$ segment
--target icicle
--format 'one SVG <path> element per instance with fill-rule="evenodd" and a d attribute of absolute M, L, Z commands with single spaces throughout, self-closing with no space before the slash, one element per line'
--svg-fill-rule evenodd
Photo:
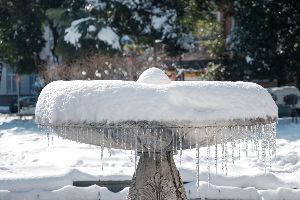
<path fill-rule="evenodd" d="M 144 152 L 144 141 L 145 133 L 145 129 L 141 130 L 142 134 L 141 145 L 141 151 L 143 155 Z"/>
<path fill-rule="evenodd" d="M 255 128 L 255 141 L 256 145 L 255 143 L 256 147 L 257 157 L 259 160 L 259 152 L 260 154 L 259 147 L 259 136 L 258 125 L 256 125 Z"/>
<path fill-rule="evenodd" d="M 62 131 L 61 135 L 62 133 L 61 138 L 66 139 L 67 137 L 66 128 L 64 125 L 62 128 Z"/>
<path fill-rule="evenodd" d="M 232 154 L 232 162 L 234 165 L 234 155 L 235 151 L 234 153 L 235 147 L 235 128 L 234 127 L 230 127 L 231 138 L 231 142 Z"/>
<path fill-rule="evenodd" d="M 276 130 L 277 122 L 276 122 L 272 124 L 272 140 L 273 138 L 272 147 L 272 153 L 274 156 L 275 158 L 276 156 Z"/>
<path fill-rule="evenodd" d="M 151 139 L 148 138 L 151 137 L 151 130 L 150 128 L 149 131 L 150 133 L 147 134 L 148 146 L 148 153 L 149 159 L 151 155 L 150 156 L 151 152 Z"/>
<path fill-rule="evenodd" d="M 181 167 L 182 155 L 182 133 L 180 130 L 179 135 L 180 138 L 179 139 L 180 146 L 179 144 L 180 148 L 179 146 L 180 150 L 180 165 Z"/>
<path fill-rule="evenodd" d="M 83 139 L 83 143 L 87 143 L 85 142 L 89 141 L 89 136 L 86 128 L 81 128 L 81 134 Z"/>
<path fill-rule="evenodd" d="M 226 131 L 227 133 L 227 127 L 224 127 L 225 131 L 224 130 L 225 142 L 225 173 L 227 177 L 227 167 L 228 159 L 227 152 L 228 154 L 227 149 L 227 145 L 228 139 L 227 141 L 227 136 Z"/>
<path fill-rule="evenodd" d="M 253 125 L 251 125 L 250 128 L 250 135 L 251 147 L 251 151 L 255 150 L 254 149 L 253 145 L 254 139 L 254 132 Z"/>
<path fill-rule="evenodd" d="M 248 157 L 248 128 L 246 125 L 245 129 L 246 139 L 246 157 Z"/>
<path fill-rule="evenodd" d="M 90 144 L 95 144 L 93 143 L 94 141 L 93 134 L 91 129 L 89 128 L 87 128 L 87 132 L 89 133 L 90 137 Z"/>
<path fill-rule="evenodd" d="M 154 144 L 153 143 L 154 152 L 153 157 L 155 161 L 156 158 L 156 142 L 157 138 L 156 140 L 157 136 L 157 129 L 155 132 L 155 138 L 153 142 Z"/>
<path fill-rule="evenodd" d="M 197 191 L 199 189 L 200 185 L 200 174 L 199 170 L 200 158 L 200 152 L 199 143 L 199 139 L 197 135 L 196 138 L 196 167 L 197 179 L 196 183 L 197 187 Z"/>
<path fill-rule="evenodd" d="M 125 128 L 124 130 L 124 147 L 126 151 L 127 149 L 127 132 Z"/>
<path fill-rule="evenodd" d="M 66 137 L 66 130 L 65 132 L 66 128 L 64 127 L 62 127 L 62 131 L 61 135 L 62 134 L 61 136 L 64 140 Z"/>
<path fill-rule="evenodd" d="M 133 142 L 134 138 L 133 136 L 132 138 L 132 130 L 129 129 L 128 132 L 129 130 L 130 142 L 130 161 L 133 162 L 133 144 L 134 140 Z"/>
<path fill-rule="evenodd" d="M 49 140 L 50 142 L 49 137 L 49 132 L 47 130 L 47 134 L 48 146 L 49 148 L 49 142 L 50 144 Z"/>
<path fill-rule="evenodd" d="M 102 142 L 101 147 L 101 166 L 103 172 L 103 158 L 104 144 L 104 130 L 102 129 L 100 129 L 100 133 L 102 137 L 102 141 L 100 142 Z"/>
<path fill-rule="evenodd" d="M 71 132 L 69 128 L 67 127 L 65 127 L 65 138 L 68 139 L 75 140 L 75 139 L 74 136 L 75 138 L 74 134 L 70 134 Z M 73 131 L 72 133 L 74 133 Z"/>
<path fill-rule="evenodd" d="M 101 129 L 100 127 L 98 132 L 96 129 L 97 139 L 97 144 L 100 148 L 101 151 L 101 149 L 102 142 L 101 141 L 102 137 L 101 133 Z"/>
<path fill-rule="evenodd" d="M 192 135 L 190 131 L 189 134 L 189 148 L 191 152 L 192 146 Z M 196 132 L 197 129 L 194 130 L 194 135 L 197 135 L 197 130 Z"/>
<path fill-rule="evenodd" d="M 74 138 L 74 135 L 69 133 L 71 133 L 72 132 L 68 129 L 70 128 L 65 127 L 65 138 L 67 139 L 72 138 L 72 140 L 74 140 L 73 136 Z M 72 135 L 72 137 L 70 136 Z"/>
<path fill-rule="evenodd" d="M 161 129 L 160 140 L 160 160 L 162 163 L 163 157 L 163 152 L 164 154 L 163 149 L 163 135 L 164 131 L 165 130 Z"/>
<path fill-rule="evenodd" d="M 93 144 L 93 135 L 91 129 L 87 128 L 86 127 L 86 131 L 90 142 L 89 143 L 89 144 Z"/>
<path fill-rule="evenodd" d="M 62 132 L 61 131 L 62 128 L 60 127 L 56 128 L 58 129 L 56 133 L 57 138 L 59 138 L 59 136 L 60 136 Z"/>
<path fill-rule="evenodd" d="M 210 149 L 209 138 L 207 128 L 205 128 L 206 140 L 206 146 L 207 150 L 206 154 L 207 166 L 208 175 L 207 177 L 208 183 L 208 187 L 210 187 L 210 164 L 209 160 L 210 156 Z"/>
<path fill-rule="evenodd" d="M 125 149 L 124 144 L 124 139 L 125 129 L 121 130 L 121 146 L 124 150 Z"/>
<path fill-rule="evenodd" d="M 172 145 L 173 155 L 175 155 L 175 140 L 174 131 L 175 130 L 171 129 L 172 133 L 172 142 L 173 144 Z"/>
<path fill-rule="evenodd" d="M 218 159 L 217 150 L 218 146 L 217 148 L 217 134 L 214 130 L 215 147 L 215 172 L 217 175 L 217 163 Z"/>
<path fill-rule="evenodd" d="M 179 138 L 178 132 L 179 132 L 178 128 L 176 128 L 175 139 L 175 148 L 177 152 L 178 150 L 178 136 Z"/>
<path fill-rule="evenodd" d="M 135 155 L 133 156 L 135 156 L 134 160 L 135 170 L 136 172 L 137 164 L 137 137 L 138 137 L 137 133 L 134 133 L 135 145 Z"/>
<path fill-rule="evenodd" d="M 65 126 L 62 126 L 60 130 L 61 131 L 60 136 L 60 138 L 65 139 L 66 137 Z"/>
<path fill-rule="evenodd" d="M 266 148 L 265 140 L 266 142 L 265 137 L 265 125 L 263 125 L 262 128 L 262 160 L 264 164 L 264 169 L 266 174 L 266 150 L 265 152 Z"/>
<path fill-rule="evenodd" d="M 83 140 L 84 143 L 91 141 L 90 140 L 88 133 L 86 128 L 81 128 L 81 133 Z"/>
<path fill-rule="evenodd" d="M 222 127 L 221 129 L 221 141 L 222 155 L 221 159 L 222 167 L 222 172 L 224 172 L 224 166 L 225 156 L 224 158 L 225 154 L 224 139 L 224 132 Z"/>
<path fill-rule="evenodd" d="M 116 129 L 116 142 L 118 146 L 119 144 L 119 129 Z"/>
<path fill-rule="evenodd" d="M 271 145 L 272 139 L 272 134 L 271 130 L 272 132 L 271 126 L 272 125 L 268 124 L 268 146 L 269 160 L 269 170 L 271 170 L 272 164 L 272 158 L 271 151 L 271 147 L 272 143 Z"/>
<path fill-rule="evenodd" d="M 240 157 L 241 143 L 240 145 L 241 142 L 239 138 L 238 140 L 238 146 L 239 150 L 238 148 L 239 154 L 238 152 L 239 158 L 240 161 Z M 240 130 L 240 126 L 238 126 L 238 130 L 237 130 L 238 132 L 238 136 L 242 135 L 241 134 Z"/>
<path fill-rule="evenodd" d="M 108 134 L 109 148 L 109 157 L 111 157 L 112 151 L 111 149 L 112 145 L 112 135 L 111 130 L 112 132 L 111 128 L 108 128 L 107 132 L 108 130 Z"/>
<path fill-rule="evenodd" d="M 84 143 L 84 137 L 82 133 L 82 128 L 78 128 L 78 133 L 80 142 L 83 143 Z"/>
<path fill-rule="evenodd" d="M 77 142 L 81 142 L 79 139 L 79 129 L 74 130 L 76 131 L 76 140 Z"/>
<path fill-rule="evenodd" d="M 82 142 L 82 143 L 86 143 L 87 140 L 88 142 L 88 137 L 84 131 L 85 129 L 84 128 L 80 128 L 79 131 L 79 136 Z"/>

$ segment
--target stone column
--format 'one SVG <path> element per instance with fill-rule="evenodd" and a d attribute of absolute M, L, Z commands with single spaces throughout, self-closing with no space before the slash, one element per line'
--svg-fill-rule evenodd
<path fill-rule="evenodd" d="M 134 174 L 127 198 L 129 200 L 185 200 L 187 199 L 184 187 L 179 173 L 174 162 L 172 152 L 168 151 L 161 159 L 161 153 L 155 153 L 155 160 L 154 157 L 154 153 L 151 152 L 150 155 L 145 151 L 140 157 L 139 163 L 136 170 L 135 174 Z"/>

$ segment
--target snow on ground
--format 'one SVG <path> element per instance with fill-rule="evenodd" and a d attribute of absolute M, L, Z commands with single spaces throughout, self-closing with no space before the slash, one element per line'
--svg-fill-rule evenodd
<path fill-rule="evenodd" d="M 9 108 L 8 106 L 0 106 L 0 113 L 10 113 Z"/>
<path fill-rule="evenodd" d="M 124 199 L 129 189 L 127 188 L 117 193 L 110 192 L 106 187 L 93 186 L 82 188 L 72 186 L 73 181 L 84 180 L 130 180 L 134 171 L 134 162 L 131 162 L 131 151 L 113 150 L 110 158 L 106 150 L 103 161 L 103 172 L 101 168 L 100 151 L 99 147 L 74 142 L 61 139 L 55 136 L 49 140 L 49 147 L 47 137 L 39 130 L 32 120 L 21 120 L 17 117 L 6 115 L 0 115 L 0 200 L 42 199 L 46 200 L 55 199 L 70 199 L 74 200 L 85 199 Z M 257 159 L 255 151 L 248 152 L 247 158 L 245 151 L 241 151 L 240 161 L 236 151 L 234 164 L 228 158 L 228 176 L 222 169 L 222 160 L 218 159 L 218 171 L 216 175 L 214 164 L 210 165 L 211 177 L 211 184 L 209 188 L 207 181 L 206 148 L 201 148 L 200 189 L 196 190 L 195 149 L 183 151 L 181 162 L 179 155 L 175 155 L 175 161 L 184 182 L 191 182 L 185 185 L 188 198 L 233 199 L 300 199 L 300 184 L 300 124 L 292 124 L 287 120 L 281 120 L 278 126 L 276 158 L 272 160 L 273 164 L 271 170 L 267 169 L 266 174 L 263 162 Z"/>

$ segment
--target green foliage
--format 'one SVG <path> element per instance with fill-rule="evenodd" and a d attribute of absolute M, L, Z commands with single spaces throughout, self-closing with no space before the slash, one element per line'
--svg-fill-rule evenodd
<path fill-rule="evenodd" d="M 226 50 L 225 37 L 224 39 L 222 23 L 217 21 L 216 19 L 212 19 L 210 20 L 198 20 L 196 24 L 195 36 L 196 36 L 200 41 L 201 48 L 205 49 L 209 57 L 215 59 L 220 58 L 221 56 Z"/>
<path fill-rule="evenodd" d="M 192 46 L 193 38 L 190 32 L 191 28 L 192 17 L 203 16 L 204 10 L 209 7 L 209 1 L 186 0 L 147 1 L 149 0 L 133 1 L 106 0 L 102 1 L 70 0 L 24 0 L 22 1 L 16 0 L 10 1 L 0 1 L 0 54 L 8 64 L 14 65 L 20 71 L 25 72 L 29 72 L 36 69 L 38 65 L 42 63 L 39 57 L 39 53 L 44 45 L 43 32 L 45 27 L 49 27 L 53 33 L 54 41 L 54 46 L 51 50 L 54 57 L 58 60 L 58 56 L 65 61 L 69 61 L 77 58 L 81 58 L 94 53 L 119 53 L 122 49 L 115 49 L 104 41 L 99 40 L 97 34 L 102 28 L 109 27 L 118 35 L 120 39 L 124 36 L 129 36 L 137 45 L 144 46 L 154 46 L 156 40 L 161 40 L 170 56 L 175 56 L 187 51 Z M 65 41 L 66 30 L 73 27 L 72 22 L 89 17 L 89 19 L 79 22 L 75 32 L 79 34 L 78 45 L 71 44 Z M 90 29 L 95 26 L 95 30 Z"/>
<path fill-rule="evenodd" d="M 1 1 L 0 4 L 0 55 L 3 57 L 4 61 L 14 66 L 23 66 L 20 68 L 18 67 L 18 72 L 23 73 L 31 72 L 40 62 L 38 55 L 45 42 L 42 37 L 42 14 L 38 6 L 34 0 L 24 0 L 22 1 L 14 0 L 12 1 Z"/>
<path fill-rule="evenodd" d="M 184 13 L 181 17 L 182 23 L 186 25 L 191 29 L 195 30 L 195 28 L 199 19 L 206 20 L 211 20 L 213 17 L 213 15 L 211 11 L 215 11 L 218 9 L 216 3 L 215 5 L 215 1 L 203 0 L 182 0 L 182 2 L 184 9 Z"/>
<path fill-rule="evenodd" d="M 210 62 L 207 67 L 206 71 L 202 77 L 203 79 L 211 81 L 229 81 L 227 80 L 235 81 L 239 80 L 242 75 L 240 71 L 238 66 L 236 64 L 232 64 L 218 63 Z"/>
<path fill-rule="evenodd" d="M 81 44 L 86 40 L 94 40 L 94 42 L 87 46 L 79 45 L 81 46 L 76 48 L 87 49 L 96 48 L 99 52 L 104 51 L 113 51 L 111 46 L 100 40 L 92 32 L 88 30 L 90 25 L 92 25 L 96 28 L 95 32 L 98 33 L 102 28 L 109 27 L 121 38 L 126 35 L 131 37 L 139 45 L 148 45 L 152 46 L 155 44 L 155 40 L 161 40 L 166 47 L 166 49 L 170 55 L 177 55 L 187 50 L 186 45 L 181 42 L 190 39 L 188 34 L 189 30 L 184 25 L 180 23 L 180 18 L 184 13 L 184 9 L 181 1 L 176 1 L 169 0 L 165 1 L 142 1 L 138 2 L 134 1 L 104 1 L 100 4 L 95 4 L 85 5 L 85 9 L 83 11 L 87 17 L 91 19 L 81 22 L 78 27 L 82 35 L 77 44 Z M 157 23 L 156 26 L 152 24 Z"/>
<path fill-rule="evenodd" d="M 216 80 L 220 81 L 224 80 L 225 66 L 220 64 L 216 64 L 211 62 L 211 63 L 208 64 L 206 73 L 204 74 L 203 78 L 206 80 L 212 81 Z"/>
<path fill-rule="evenodd" d="M 289 77 L 294 77 L 299 68 L 300 58 L 299 54 L 300 30 L 300 3 L 296 0 L 287 1 L 281 0 L 264 1 L 256 0 L 251 1 L 234 1 L 235 20 L 237 25 L 234 29 L 231 38 L 231 50 L 239 59 L 244 61 L 239 63 L 240 67 L 251 72 L 250 74 L 251 78 L 261 78 L 278 79 L 278 84 L 283 85 L 287 83 Z"/>

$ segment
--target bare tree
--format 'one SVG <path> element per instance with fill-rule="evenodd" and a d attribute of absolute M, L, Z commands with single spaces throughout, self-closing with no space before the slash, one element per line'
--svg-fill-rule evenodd
<path fill-rule="evenodd" d="M 117 80 L 136 80 L 143 71 L 148 68 L 152 67 L 156 67 L 161 68 L 163 65 L 163 59 L 160 58 L 155 60 L 152 56 L 145 55 L 141 56 L 135 55 L 126 56 L 114 55 L 114 56 L 103 54 L 95 54 L 95 55 L 79 60 L 70 63 L 66 63 L 54 66 L 48 66 L 42 71 L 42 75 L 47 83 L 57 80 L 110 80 L 108 79 Z"/>

